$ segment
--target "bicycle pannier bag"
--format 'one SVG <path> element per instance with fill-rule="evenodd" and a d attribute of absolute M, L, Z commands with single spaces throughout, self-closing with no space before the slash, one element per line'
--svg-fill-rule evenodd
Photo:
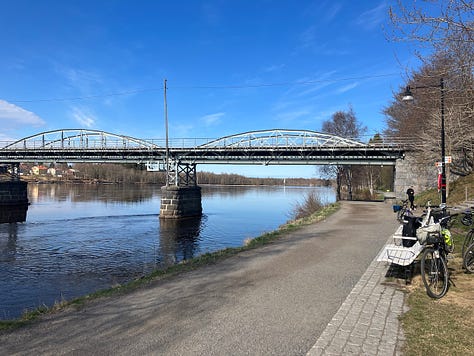
<path fill-rule="evenodd" d="M 432 233 L 440 232 L 440 225 L 441 224 L 437 223 L 436 224 L 432 224 L 418 228 L 416 231 L 416 236 L 421 245 L 422 244 L 426 243 L 429 234 Z"/>
<path fill-rule="evenodd" d="M 421 223 L 418 217 L 409 216 L 405 215 L 403 218 L 403 223 L 402 236 L 411 237 L 416 237 L 416 231 L 421 225 Z M 402 239 L 402 245 L 405 247 L 410 247 L 414 245 L 416 241 L 417 240 L 406 240 Z"/>

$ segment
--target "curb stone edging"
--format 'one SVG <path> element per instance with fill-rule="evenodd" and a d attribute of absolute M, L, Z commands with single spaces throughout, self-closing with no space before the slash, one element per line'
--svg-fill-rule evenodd
<path fill-rule="evenodd" d="M 376 256 L 367 269 L 320 336 L 314 346 L 308 351 L 307 356 L 352 354 L 353 355 L 401 355 L 401 349 L 405 339 L 399 317 L 406 312 L 405 293 L 391 285 L 383 284 L 388 267 L 386 262 L 377 262 Z"/>

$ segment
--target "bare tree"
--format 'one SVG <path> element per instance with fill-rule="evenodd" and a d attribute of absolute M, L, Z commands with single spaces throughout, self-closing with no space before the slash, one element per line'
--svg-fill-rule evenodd
<path fill-rule="evenodd" d="M 397 0 L 396 5 L 390 7 L 389 13 L 393 26 L 392 40 L 404 40 L 415 41 L 426 46 L 430 46 L 437 50 L 444 49 L 448 47 L 456 48 L 458 45 L 470 44 L 474 43 L 474 23 L 473 19 L 474 9 L 474 3 L 469 0 L 432 0 L 410 1 Z M 409 5 L 405 5 L 408 1 Z"/>
<path fill-rule="evenodd" d="M 416 143 L 422 152 L 419 159 L 432 161 L 439 160 L 440 140 L 440 92 L 436 85 L 442 77 L 445 81 L 445 109 L 446 147 L 447 154 L 453 156 L 453 162 L 449 169 L 455 174 L 464 175 L 472 173 L 474 161 L 474 135 L 472 127 L 474 120 L 474 3 L 470 0 L 432 0 L 410 1 L 398 0 L 395 6 L 390 7 L 389 13 L 392 23 L 391 39 L 395 41 L 405 41 L 414 42 L 418 47 L 416 54 L 422 63 L 421 68 L 409 76 L 408 85 L 415 87 L 430 87 L 417 92 L 415 105 L 407 105 L 399 100 L 404 88 L 394 95 L 395 99 L 385 110 L 388 127 L 386 134 L 402 137 Z M 431 55 L 425 56 L 426 49 L 431 50 Z"/>
<path fill-rule="evenodd" d="M 474 159 L 474 132 L 472 128 L 474 120 L 474 78 L 471 72 L 462 74 L 452 68 L 451 54 L 444 52 L 440 54 L 437 53 L 425 60 L 425 64 L 417 71 L 413 73 L 407 84 L 414 88 L 415 102 L 408 104 L 401 99 L 405 88 L 400 88 L 400 92 L 395 94 L 393 102 L 384 110 L 388 127 L 384 135 L 394 136 L 401 139 L 417 148 L 419 164 L 436 162 L 440 160 L 441 142 L 441 95 L 440 78 L 444 78 L 445 133 L 445 140 L 446 154 L 453 157 L 453 164 L 449 167 L 456 175 L 465 175 L 472 172 Z"/>
<path fill-rule="evenodd" d="M 328 133 L 342 137 L 358 140 L 363 133 L 368 129 L 358 122 L 352 107 L 350 106 L 348 111 L 339 111 L 333 114 L 330 120 L 323 121 L 322 132 Z M 341 188 L 344 181 L 347 186 L 349 200 L 352 200 L 353 194 L 352 184 L 353 180 L 353 173 L 351 166 L 343 165 L 334 165 L 330 166 L 324 166 L 320 169 L 322 173 L 328 176 L 336 177 L 336 181 L 337 197 L 339 201 L 342 197 Z"/>

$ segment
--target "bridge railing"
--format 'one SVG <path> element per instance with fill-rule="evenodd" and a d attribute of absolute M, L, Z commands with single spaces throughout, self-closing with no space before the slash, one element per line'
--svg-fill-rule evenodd
<path fill-rule="evenodd" d="M 90 150 L 99 149 L 164 149 L 166 146 L 166 139 L 143 139 L 141 144 L 134 142 L 126 141 L 118 139 L 109 139 L 105 140 L 88 138 L 88 139 L 83 141 L 71 140 L 60 141 L 56 140 L 32 140 L 10 141 L 0 141 L 0 150 L 8 150 L 27 149 L 31 150 L 58 149 L 64 150 L 65 149 L 92 149 Z M 169 140 L 169 148 L 191 148 L 203 145 L 214 140 L 215 139 L 199 138 L 175 138 Z"/>
<path fill-rule="evenodd" d="M 331 149 L 348 148 L 353 149 L 388 148 L 393 149 L 399 147 L 404 148 L 414 146 L 414 141 L 392 137 L 384 137 L 384 141 L 370 142 L 371 138 L 366 137 L 369 143 L 360 142 L 359 139 L 354 139 L 308 130 L 275 129 L 269 130 L 251 131 L 219 138 L 172 138 L 167 142 L 163 139 L 140 139 L 129 136 L 116 134 L 97 130 L 75 129 L 62 129 L 39 133 L 13 142 L 4 141 L 0 143 L 0 150 L 49 150 L 53 149 L 64 150 L 75 150 L 80 149 L 87 150 L 118 149 L 122 150 L 147 149 L 163 149 L 167 146 L 171 148 L 204 150 L 209 149 L 267 149 L 312 148 Z"/>
<path fill-rule="evenodd" d="M 38 140 L 10 141 L 0 141 L 0 150 L 16 150 L 20 149 L 35 150 L 46 150 L 56 149 L 67 150 L 88 149 L 92 150 L 109 149 L 163 149 L 167 146 L 165 139 L 144 139 L 142 144 L 117 139 L 113 140 L 88 139 L 82 142 L 74 140 L 68 141 L 62 141 L 52 140 L 48 141 Z M 256 140 L 250 141 L 222 140 L 216 145 L 216 139 L 208 138 L 174 138 L 169 140 L 168 145 L 170 148 L 185 149 L 194 148 L 205 149 L 220 148 L 224 149 L 255 148 L 287 148 L 294 147 L 303 148 L 326 147 L 340 147 L 336 144 L 332 145 L 321 145 L 313 141 L 303 141 L 295 142 L 289 139 Z M 404 149 L 416 147 L 416 143 L 410 142 L 406 140 L 394 140 L 387 142 L 366 144 L 358 147 L 389 148 L 399 148 Z"/>

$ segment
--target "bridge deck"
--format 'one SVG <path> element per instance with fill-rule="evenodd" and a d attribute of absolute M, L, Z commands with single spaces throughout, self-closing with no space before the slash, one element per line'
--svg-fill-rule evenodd
<path fill-rule="evenodd" d="M 177 140 L 168 143 L 168 150 L 156 140 L 145 140 L 93 130 L 70 129 L 45 132 L 3 145 L 0 151 L 0 162 L 5 163 L 34 162 L 94 162 L 127 163 L 161 162 L 166 159 L 167 151 L 169 159 L 184 163 L 199 164 L 251 164 L 280 165 L 284 164 L 301 165 L 313 164 L 394 165 L 396 160 L 403 157 L 404 150 L 399 144 L 365 144 L 357 141 L 312 131 L 281 130 L 259 131 L 245 133 L 199 143 L 197 139 Z"/>

